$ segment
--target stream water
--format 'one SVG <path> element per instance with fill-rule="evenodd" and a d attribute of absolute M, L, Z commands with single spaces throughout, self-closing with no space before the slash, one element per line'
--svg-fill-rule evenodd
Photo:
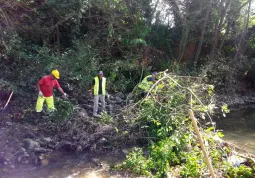
<path fill-rule="evenodd" d="M 41 166 L 21 165 L 16 168 L 7 171 L 0 174 L 0 178 L 105 178 L 134 177 L 126 173 L 118 171 L 107 171 L 111 166 L 121 162 L 125 157 L 125 153 L 110 153 L 93 155 L 87 152 L 83 153 L 72 153 L 72 154 L 60 152 L 58 153 L 54 153 L 43 158 Z"/>
<path fill-rule="evenodd" d="M 251 108 L 235 111 L 233 111 L 230 113 L 225 117 L 217 120 L 217 129 L 222 129 L 224 135 L 223 139 L 232 143 L 236 145 L 242 149 L 252 154 L 255 154 L 255 107 L 249 107 Z"/>

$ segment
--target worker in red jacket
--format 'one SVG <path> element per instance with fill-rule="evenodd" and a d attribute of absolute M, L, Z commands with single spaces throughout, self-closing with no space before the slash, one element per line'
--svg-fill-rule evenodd
<path fill-rule="evenodd" d="M 54 111 L 55 109 L 54 105 L 53 92 L 53 88 L 55 87 L 62 93 L 64 97 L 67 97 L 67 95 L 60 86 L 57 80 L 58 79 L 60 78 L 60 74 L 58 70 L 53 70 L 50 75 L 45 76 L 41 78 L 39 82 L 37 84 L 37 88 L 39 92 L 39 93 L 36 105 L 36 112 L 41 112 L 43 109 L 43 105 L 45 100 L 49 110 L 50 111 Z"/>

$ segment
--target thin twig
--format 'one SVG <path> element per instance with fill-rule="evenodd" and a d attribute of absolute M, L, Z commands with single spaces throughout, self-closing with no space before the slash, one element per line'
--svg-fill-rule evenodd
<path fill-rule="evenodd" d="M 12 91 L 3 109 L 4 111 L 5 109 L 8 105 L 13 94 L 13 91 Z"/>

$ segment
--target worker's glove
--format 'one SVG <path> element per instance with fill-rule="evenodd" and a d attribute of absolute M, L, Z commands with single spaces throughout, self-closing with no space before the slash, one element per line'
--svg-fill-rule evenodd
<path fill-rule="evenodd" d="M 93 92 L 94 91 L 90 90 L 88 91 L 90 96 L 93 96 Z"/>
<path fill-rule="evenodd" d="M 65 92 L 63 95 L 64 98 L 67 98 L 68 96 Z"/>
<path fill-rule="evenodd" d="M 39 96 L 44 97 L 43 93 L 40 91 L 39 92 Z"/>

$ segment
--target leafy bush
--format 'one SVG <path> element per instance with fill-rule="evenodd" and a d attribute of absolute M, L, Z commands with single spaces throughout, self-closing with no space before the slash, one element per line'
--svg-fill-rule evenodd
<path fill-rule="evenodd" d="M 113 118 L 105 112 L 102 112 L 100 119 L 99 117 L 99 122 L 105 124 L 113 124 Z"/>
<path fill-rule="evenodd" d="M 243 80 L 245 77 L 251 65 L 252 61 L 244 57 L 241 58 L 235 61 L 234 62 L 232 58 L 221 58 L 221 57 L 211 60 L 207 59 L 208 63 L 201 67 L 201 75 L 209 77 L 208 78 L 210 83 L 213 83 L 217 91 L 232 93 L 235 92 L 241 92 L 243 89 Z"/>
<path fill-rule="evenodd" d="M 53 121 L 60 122 L 66 120 L 72 116 L 73 116 L 74 112 L 74 105 L 69 101 L 57 98 L 55 101 L 55 105 L 56 111 L 53 112 L 53 116 L 52 117 Z"/>
<path fill-rule="evenodd" d="M 126 160 L 122 163 L 121 168 L 127 169 L 139 175 L 151 175 L 151 174 L 148 170 L 149 167 L 148 167 L 150 160 L 148 160 L 143 156 L 143 152 L 141 148 L 133 148 L 132 152 L 128 155 L 127 154 Z"/>
<path fill-rule="evenodd" d="M 239 166 L 241 167 L 235 167 L 231 166 L 227 169 L 226 173 L 226 177 L 231 178 L 253 178 L 255 174 L 255 170 L 253 170 L 250 168 L 244 165 Z"/>
<path fill-rule="evenodd" d="M 174 141 L 178 141 L 176 139 L 168 138 L 166 139 L 161 141 L 156 144 L 152 144 L 149 148 L 149 159 L 151 160 L 151 164 L 150 166 L 151 172 L 156 172 L 156 176 L 159 177 L 164 176 L 166 173 L 170 165 L 172 166 L 177 165 L 181 163 L 180 146 L 183 144 L 179 144 Z"/>
<path fill-rule="evenodd" d="M 110 85 L 109 84 L 109 89 L 114 92 L 121 91 L 131 91 L 135 86 L 138 83 L 140 75 L 140 67 L 134 62 L 136 61 L 128 61 L 116 60 L 116 61 L 103 64 L 101 64 L 101 67 L 105 72 L 106 70 L 105 74 L 109 81 Z"/>
<path fill-rule="evenodd" d="M 10 92 L 12 90 L 16 90 L 16 88 L 13 84 L 8 81 L 1 79 L 0 80 L 0 91 Z"/>
<path fill-rule="evenodd" d="M 161 74 L 162 78 L 158 80 L 158 86 L 151 90 L 148 96 L 135 105 L 139 105 L 137 112 L 138 116 L 135 121 L 140 123 L 140 133 L 142 138 L 145 137 L 151 143 L 148 149 L 147 161 L 143 161 L 143 172 L 146 173 L 148 172 L 156 177 L 166 177 L 166 174 L 171 172 L 172 169 L 177 166 L 181 166 L 179 174 L 184 177 L 199 177 L 206 168 L 199 145 L 195 143 L 196 137 L 195 137 L 193 128 L 189 119 L 188 110 L 191 106 L 202 126 L 201 130 L 206 141 L 210 146 L 210 153 L 212 153 L 216 159 L 223 154 L 219 149 L 216 149 L 218 145 L 213 141 L 213 137 L 218 135 L 213 129 L 205 129 L 209 126 L 204 126 L 204 124 L 210 121 L 208 114 L 212 112 L 215 106 L 211 103 L 213 95 L 213 87 L 210 85 L 205 85 L 202 79 L 189 77 L 180 77 L 169 74 Z M 132 157 L 133 162 L 139 165 L 139 160 L 134 159 L 140 159 L 144 160 L 144 158 L 134 157 L 135 153 L 133 152 L 128 155 L 128 158 Z M 217 165 L 219 162 L 213 162 Z M 132 169 L 132 165 L 128 167 Z"/>
<path fill-rule="evenodd" d="M 183 167 L 180 173 L 181 176 L 185 178 L 190 177 L 200 177 L 203 169 L 207 167 L 206 166 L 203 160 L 202 153 L 197 151 L 191 151 L 193 152 L 183 153 L 183 155 L 185 159 L 185 164 L 183 164 Z"/>

